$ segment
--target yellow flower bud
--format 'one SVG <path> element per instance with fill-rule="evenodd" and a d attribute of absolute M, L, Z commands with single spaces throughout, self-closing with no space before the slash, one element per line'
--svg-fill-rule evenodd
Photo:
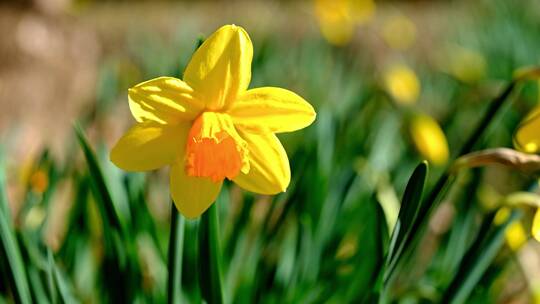
<path fill-rule="evenodd" d="M 375 3 L 371 0 L 315 0 L 314 4 L 315 8 L 315 14 L 317 18 L 321 32 L 325 39 L 330 43 L 334 45 L 341 46 L 348 44 L 352 38 L 356 26 L 370 20 L 374 14 L 375 10 Z"/>
<path fill-rule="evenodd" d="M 383 25 L 382 32 L 382 36 L 385 41 L 391 48 L 399 50 L 404 50 L 410 47 L 414 42 L 416 38 L 416 32 L 417 32 L 415 24 L 411 20 L 406 17 L 401 15 L 397 15 L 386 20 Z"/>
<path fill-rule="evenodd" d="M 435 120 L 429 116 L 425 115 L 418 115 L 412 118 L 410 126 L 410 131 L 412 139 L 418 151 L 430 162 L 437 165 L 443 164 L 447 162 L 449 155 L 449 150 L 446 137 L 443 131 Z"/>
<path fill-rule="evenodd" d="M 389 68 L 384 74 L 383 78 L 386 90 L 396 101 L 398 103 L 404 105 L 410 105 L 416 103 L 420 93 L 420 83 L 414 71 L 405 65 L 396 65 Z"/>

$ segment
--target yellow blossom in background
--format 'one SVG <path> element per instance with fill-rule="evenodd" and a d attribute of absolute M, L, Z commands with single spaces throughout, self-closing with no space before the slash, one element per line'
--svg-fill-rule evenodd
<path fill-rule="evenodd" d="M 540 242 L 540 207 L 536 212 L 533 220 L 532 229 L 531 228 L 532 235 L 536 240 Z"/>
<path fill-rule="evenodd" d="M 421 90 L 420 82 L 414 71 L 406 65 L 398 64 L 391 67 L 384 72 L 383 79 L 385 87 L 388 93 L 395 99 L 397 103 L 404 105 L 410 105 L 416 103 L 420 94 L 420 88 Z"/>
<path fill-rule="evenodd" d="M 524 152 L 529 153 L 538 153 L 540 150 L 540 106 L 537 106 L 525 117 L 519 125 L 514 135 L 514 144 L 517 149 Z"/>
<path fill-rule="evenodd" d="M 38 169 L 31 175 L 30 180 L 30 185 L 33 192 L 40 194 L 44 192 L 47 188 L 49 183 L 49 179 L 47 175 L 43 170 L 39 169 Z"/>
<path fill-rule="evenodd" d="M 286 190 L 290 181 L 290 167 L 286 153 L 275 133 L 289 132 L 304 128 L 315 120 L 315 112 L 312 106 L 295 93 L 281 88 L 265 87 L 247 90 L 251 77 L 251 66 L 253 47 L 249 36 L 243 28 L 233 25 L 227 25 L 220 28 L 206 40 L 194 54 L 185 71 L 183 80 L 171 77 L 161 77 L 138 84 L 129 90 L 129 106 L 137 123 L 122 137 L 111 151 L 110 158 L 118 167 L 130 171 L 147 171 L 170 165 L 170 183 L 171 195 L 178 210 L 188 218 L 198 217 L 216 200 L 225 177 L 247 190 L 263 194 L 275 194 Z"/>
<path fill-rule="evenodd" d="M 448 72 L 461 81 L 468 83 L 473 83 L 477 82 L 485 77 L 486 67 L 486 62 L 483 55 L 479 52 L 472 49 L 459 46 L 452 46 L 448 51 L 449 58 L 445 58 L 444 62 L 448 64 L 447 68 Z"/>
<path fill-rule="evenodd" d="M 508 245 L 513 251 L 519 250 L 527 241 L 527 234 L 525 229 L 521 221 L 515 221 L 509 225 L 505 232 L 505 238 Z"/>
<path fill-rule="evenodd" d="M 333 45 L 342 46 L 348 44 L 351 40 L 357 25 L 363 24 L 368 21 L 373 17 L 375 10 L 375 4 L 373 0 L 314 0 L 315 12 L 321 33 L 326 40 Z"/>
<path fill-rule="evenodd" d="M 25 220 L 25 226 L 31 229 L 37 229 L 44 221 L 47 215 L 46 211 L 42 206 L 38 205 L 31 208 L 26 215 Z"/>
<path fill-rule="evenodd" d="M 538 241 L 540 241 L 540 197 L 538 194 L 529 192 L 518 192 L 508 195 L 505 199 L 504 203 L 506 206 L 499 209 L 494 220 L 496 224 L 501 224 L 510 216 L 510 207 L 521 206 L 527 206 L 535 208 L 535 213 L 531 228 L 531 235 Z M 510 247 L 515 250 L 521 246 L 515 246 L 526 242 L 527 238 L 526 230 L 525 229 L 520 221 L 516 221 L 509 226 L 506 232 L 506 238 Z M 519 229 L 517 226 L 519 224 Z"/>
<path fill-rule="evenodd" d="M 429 116 L 425 115 L 415 115 L 410 122 L 410 131 L 411 137 L 418 151 L 430 162 L 437 165 L 443 164 L 447 162 L 449 155 L 449 150 L 446 137 L 443 131 L 435 120 Z"/>
<path fill-rule="evenodd" d="M 526 231 L 521 221 L 515 221 L 506 228 L 505 234 L 505 238 L 508 245 L 513 251 L 519 250 L 527 241 L 527 236 Z M 511 213 L 511 209 L 508 207 L 501 207 L 495 215 L 494 222 L 497 225 L 502 225 L 509 217 Z"/>
<path fill-rule="evenodd" d="M 417 32 L 415 24 L 408 18 L 402 15 L 396 15 L 385 20 L 383 24 L 382 31 L 382 36 L 386 43 L 392 48 L 398 50 L 404 50 L 409 48 L 415 41 Z"/>
<path fill-rule="evenodd" d="M 522 222 L 520 221 L 515 221 L 506 228 L 505 234 L 506 242 L 510 248 L 515 251 L 519 250 L 527 241 L 527 234 Z M 509 207 L 501 207 L 497 212 L 493 221 L 495 224 L 500 225 L 504 223 L 509 217 L 511 212 Z"/>

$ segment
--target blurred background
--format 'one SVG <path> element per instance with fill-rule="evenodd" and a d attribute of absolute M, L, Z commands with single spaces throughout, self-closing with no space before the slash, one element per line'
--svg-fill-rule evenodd
<path fill-rule="evenodd" d="M 396 219 L 405 185 L 416 165 L 425 158 L 430 164 L 428 187 L 440 175 L 474 127 L 491 99 L 500 93 L 518 68 L 540 64 L 540 2 L 535 0 L 421 1 L 164 1 L 24 0 L 0 2 L 0 144 L 5 165 L 6 196 L 30 282 L 33 300 L 47 297 L 46 266 L 41 265 L 53 257 L 66 293 L 84 303 L 109 302 L 120 299 L 132 302 L 163 302 L 165 297 L 166 259 L 170 204 L 166 169 L 146 174 L 126 174 L 108 162 L 108 150 L 133 122 L 127 103 L 127 88 L 157 76 L 181 76 L 199 38 L 207 36 L 223 24 L 240 24 L 251 36 L 254 46 L 251 87 L 276 86 L 293 90 L 314 105 L 318 114 L 316 123 L 302 132 L 280 136 L 290 157 L 293 180 L 288 192 L 275 197 L 255 196 L 229 184 L 219 198 L 223 239 L 226 297 L 232 303 L 321 303 L 370 302 L 366 296 L 375 284 L 371 279 Z M 490 167 L 461 174 L 434 214 L 424 238 L 391 287 L 391 299 L 401 303 L 439 302 L 463 266 L 462 261 L 469 245 L 473 243 L 486 214 L 501 208 L 509 195 L 525 191 L 538 203 L 538 178 L 505 168 Z M 473 302 L 540 303 L 540 248 L 529 232 L 536 204 L 520 206 L 522 218 L 506 232 L 505 243 L 466 298 Z M 109 232 L 98 199 L 92 196 L 89 173 L 73 131 L 73 122 L 80 121 L 96 151 L 117 215 L 127 228 L 127 237 L 119 243 L 135 250 L 119 254 L 118 248 L 103 241 Z M 527 82 L 491 127 L 479 147 L 512 147 L 512 135 L 521 119 L 539 102 L 537 82 Z M 193 270 L 196 264 L 196 222 L 187 221 L 182 294 L 185 301 L 196 303 L 201 300 Z M 0 296 L 9 302 L 11 289 L 0 283 Z M 104 274 L 113 268 L 117 282 Z"/>

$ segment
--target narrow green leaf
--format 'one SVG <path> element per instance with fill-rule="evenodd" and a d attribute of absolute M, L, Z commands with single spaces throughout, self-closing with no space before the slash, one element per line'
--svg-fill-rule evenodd
<path fill-rule="evenodd" d="M 215 202 L 201 217 L 199 224 L 199 252 L 198 256 L 199 272 L 199 283 L 203 299 L 210 304 L 219 304 L 223 303 L 223 297 L 221 271 L 221 251 L 219 239 L 219 233 L 218 210 Z"/>
<path fill-rule="evenodd" d="M 30 284 L 32 290 L 33 298 L 37 303 L 49 304 L 50 302 L 45 287 L 40 276 L 40 272 L 37 268 L 32 265 L 28 265 L 28 277 Z"/>
<path fill-rule="evenodd" d="M 123 225 L 119 218 L 109 190 L 106 184 L 105 179 L 94 152 L 90 146 L 82 129 L 77 123 L 74 128 L 77 138 L 82 149 L 89 169 L 92 185 L 92 189 L 96 199 L 100 202 L 100 205 L 103 209 L 104 220 L 109 224 L 123 232 L 124 230 Z"/>
<path fill-rule="evenodd" d="M 520 216 L 520 212 L 514 209 L 511 214 L 503 224 L 496 226 L 492 226 L 494 217 L 494 213 L 489 215 L 485 220 L 476 239 L 465 255 L 460 264 L 459 269 L 446 291 L 442 299 L 441 303 L 465 303 L 467 299 L 483 275 L 490 265 L 504 243 L 505 237 L 505 232 L 507 227 Z"/>
<path fill-rule="evenodd" d="M 61 271 L 55 262 L 53 254 L 49 247 L 47 250 L 47 257 L 48 265 L 47 274 L 50 294 L 52 303 L 80 303 L 73 295 L 72 289 L 69 283 L 63 275 Z"/>
<path fill-rule="evenodd" d="M 12 222 L 10 209 L 8 203 L 7 193 L 5 187 L 6 183 L 5 166 L 5 161 L 4 150 L 2 146 L 0 146 L 0 211 L 7 215 L 6 219 L 8 224 L 11 229 L 12 227 Z"/>
<path fill-rule="evenodd" d="M 104 258 L 101 264 L 102 269 L 100 283 L 104 291 L 104 296 L 109 301 L 115 302 L 119 301 L 126 302 L 132 302 L 135 298 L 140 290 L 142 277 L 134 239 L 120 218 L 111 194 L 109 190 L 105 179 L 94 152 L 88 143 L 83 131 L 79 125 L 75 125 L 74 129 L 83 152 L 88 166 L 90 179 L 90 186 L 102 219 L 104 244 Z M 117 284 L 116 288 L 110 288 L 111 284 Z"/>
<path fill-rule="evenodd" d="M 184 235 L 184 218 L 179 213 L 174 204 L 171 201 L 171 225 L 169 242 L 168 261 L 168 283 L 167 285 L 168 303 L 173 304 L 180 303 L 181 297 L 181 283 L 182 263 Z"/>
<path fill-rule="evenodd" d="M 13 288 L 13 295 L 18 303 L 31 303 L 31 296 L 25 269 L 22 259 L 21 253 L 13 231 L 11 228 L 11 223 L 7 199 L 5 195 L 4 172 L 4 168 L 2 160 L 3 158 L 0 154 L 0 206 L 2 206 L 0 209 L 0 257 L 5 257 L 5 266 L 8 271 L 7 275 Z"/>
<path fill-rule="evenodd" d="M 62 303 L 71 304 L 75 304 L 80 302 L 74 297 L 72 290 L 72 287 L 67 280 L 64 275 L 60 270 L 53 260 L 54 272 L 54 277 L 56 286 L 59 293 L 60 297 Z"/>
<path fill-rule="evenodd" d="M 407 239 L 412 232 L 413 224 L 417 217 L 421 204 L 425 184 L 428 171 L 428 165 L 426 161 L 424 161 L 417 166 L 408 182 L 401 203 L 400 210 L 398 216 L 397 222 L 392 233 L 389 249 L 386 260 L 387 266 L 384 276 L 384 282 L 387 282 L 400 259 L 402 255 Z"/>
<path fill-rule="evenodd" d="M 47 272 L 47 285 L 51 301 L 54 304 L 58 303 L 58 299 L 56 287 L 56 284 L 54 280 L 54 276 L 55 268 L 54 261 L 51 250 L 49 250 L 51 249 L 47 250 L 47 259 L 48 263 Z"/>

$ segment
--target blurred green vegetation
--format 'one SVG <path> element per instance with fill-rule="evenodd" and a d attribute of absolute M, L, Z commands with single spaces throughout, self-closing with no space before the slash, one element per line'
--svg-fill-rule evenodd
<path fill-rule="evenodd" d="M 486 0 L 471 4 L 469 23 L 455 22 L 454 37 L 446 37 L 447 45 L 431 45 L 429 57 L 418 56 L 413 49 L 389 51 L 414 71 L 420 85 L 418 102 L 406 106 L 393 99 L 384 82 L 384 65 L 374 60 L 380 50 L 353 43 L 340 47 L 332 46 L 319 35 L 308 35 L 296 40 L 283 39 L 278 33 L 251 37 L 255 48 L 251 87 L 276 86 L 294 90 L 315 106 L 318 116 L 315 124 L 301 132 L 279 135 L 290 157 L 292 180 L 287 192 L 270 198 L 245 192 L 227 182 L 217 201 L 220 219 L 224 293 L 225 303 L 372 303 L 379 298 L 401 303 L 508 303 L 532 303 L 540 298 L 540 278 L 527 276 L 527 260 L 505 242 L 505 227 L 514 220 L 530 228 L 533 212 L 531 208 L 514 209 L 503 221 L 494 221 L 503 197 L 515 191 L 539 192 L 537 177 L 498 168 L 482 168 L 459 173 L 439 198 L 422 229 L 411 230 L 415 216 L 434 185 L 450 163 L 425 166 L 408 127 L 416 114 L 433 116 L 444 131 L 453 158 L 487 110 L 490 101 L 502 92 L 518 67 L 540 64 L 540 15 L 535 0 L 515 2 Z M 196 32 L 188 40 L 182 31 L 171 41 L 135 28 L 129 35 L 126 57 L 111 53 L 100 65 L 95 100 L 80 115 L 80 125 L 65 145 L 65 159 L 58 159 L 46 148 L 26 169 L 28 178 L 22 180 L 25 194 L 20 202 L 9 202 L 6 193 L 6 158 L 0 155 L 0 303 L 159 303 L 166 302 L 169 214 L 155 210 L 170 204 L 164 171 L 137 174 L 123 172 L 109 163 L 106 136 L 119 107 L 127 112 L 127 88 L 143 80 L 165 75 L 180 77 L 196 43 Z M 512 146 L 512 135 L 521 118 L 538 102 L 538 83 L 520 83 L 473 149 Z M 182 304 L 201 302 L 198 270 L 197 221 L 185 221 L 180 294 Z M 61 208 L 56 200 L 64 191 L 69 202 L 65 217 L 54 216 Z M 538 255 L 540 251 L 526 228 L 527 244 L 520 246 Z M 60 237 L 49 239 L 50 225 L 60 226 Z M 10 216 L 9 204 L 19 206 L 15 217 Z M 408 235 L 418 235 L 416 242 L 403 243 Z M 93 136 L 90 145 L 84 130 Z M 400 228 L 391 236 L 396 223 Z"/>

